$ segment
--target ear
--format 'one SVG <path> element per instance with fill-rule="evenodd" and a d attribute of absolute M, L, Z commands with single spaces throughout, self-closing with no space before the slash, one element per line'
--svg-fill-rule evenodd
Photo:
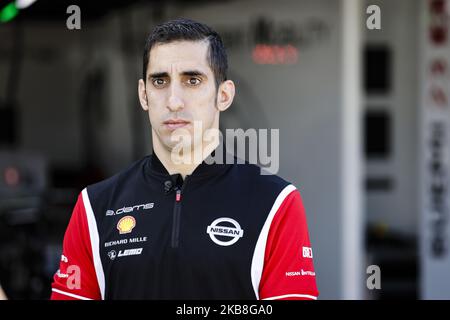
<path fill-rule="evenodd" d="M 141 106 L 143 110 L 148 111 L 149 108 L 148 103 L 148 99 L 147 95 L 144 81 L 141 78 L 138 83 L 138 95 Z"/>
<path fill-rule="evenodd" d="M 230 80 L 226 80 L 220 84 L 218 91 L 217 102 L 217 107 L 219 111 L 224 111 L 230 107 L 233 101 L 235 94 L 235 87 L 234 82 Z"/>

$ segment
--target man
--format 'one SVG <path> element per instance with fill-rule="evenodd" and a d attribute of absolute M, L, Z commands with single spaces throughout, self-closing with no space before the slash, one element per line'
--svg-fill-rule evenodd
<path fill-rule="evenodd" d="M 190 20 L 180 19 L 157 26 L 149 37 L 145 46 L 143 64 L 143 79 L 139 79 L 138 92 L 141 106 L 148 113 L 152 129 L 153 154 L 138 161 L 129 168 L 106 180 L 87 187 L 80 194 L 65 235 L 60 268 L 54 278 L 52 299 L 316 299 L 318 295 L 306 219 L 300 195 L 294 186 L 274 175 L 262 175 L 257 165 L 216 162 L 208 165 L 208 160 L 220 153 L 217 137 L 220 113 L 231 106 L 235 92 L 234 83 L 226 78 L 227 58 L 220 36 L 207 26 Z"/>

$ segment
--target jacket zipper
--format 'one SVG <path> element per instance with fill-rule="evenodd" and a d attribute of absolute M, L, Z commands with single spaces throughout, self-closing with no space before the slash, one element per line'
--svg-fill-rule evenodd
<path fill-rule="evenodd" d="M 181 208 L 182 192 L 186 184 L 187 178 L 187 176 L 181 188 L 178 187 L 174 190 L 176 191 L 175 196 L 175 202 L 173 212 L 173 221 L 172 236 L 172 240 L 171 242 L 172 248 L 177 248 L 179 244 L 180 221 L 181 217 L 180 218 L 181 212 Z"/>

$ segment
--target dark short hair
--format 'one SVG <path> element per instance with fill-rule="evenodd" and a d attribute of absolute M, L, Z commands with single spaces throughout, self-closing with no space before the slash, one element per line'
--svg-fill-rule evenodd
<path fill-rule="evenodd" d="M 226 75 L 228 66 L 226 51 L 221 38 L 218 33 L 205 24 L 187 19 L 175 19 L 156 26 L 148 37 L 144 47 L 143 62 L 143 78 L 145 82 L 151 49 L 155 44 L 166 43 L 183 40 L 192 41 L 207 40 L 209 41 L 209 45 L 207 57 L 209 65 L 214 74 L 215 80 L 216 88 L 224 81 L 228 79 Z"/>

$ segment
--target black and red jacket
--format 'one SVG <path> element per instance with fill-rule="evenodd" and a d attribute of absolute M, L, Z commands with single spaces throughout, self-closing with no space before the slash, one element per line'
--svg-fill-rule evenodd
<path fill-rule="evenodd" d="M 294 186 L 274 175 L 262 175 L 259 167 L 251 164 L 201 164 L 183 181 L 180 175 L 170 175 L 154 154 L 136 162 L 127 169 L 108 179 L 87 187 L 80 193 L 64 237 L 62 258 L 52 286 L 52 299 L 316 299 L 318 294 L 306 218 L 300 194 Z"/>

